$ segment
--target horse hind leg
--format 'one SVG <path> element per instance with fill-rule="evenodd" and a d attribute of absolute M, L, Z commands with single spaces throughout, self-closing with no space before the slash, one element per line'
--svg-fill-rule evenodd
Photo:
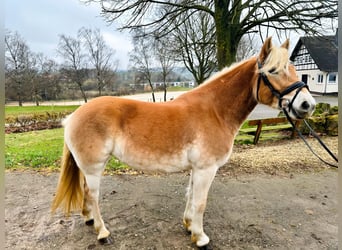
<path fill-rule="evenodd" d="M 193 213 L 193 203 L 192 205 L 193 199 L 193 187 L 192 172 L 190 172 L 189 184 L 186 193 L 187 201 L 184 213 L 183 220 L 183 224 L 187 232 L 191 233 L 191 224 Z"/>
<path fill-rule="evenodd" d="M 104 222 L 101 215 L 99 205 L 98 203 L 99 199 L 99 193 L 101 174 L 93 175 L 95 174 L 85 174 L 85 180 L 87 184 L 87 192 L 85 189 L 85 197 L 83 209 L 82 213 L 85 215 L 86 223 L 90 224 L 94 224 L 95 229 L 98 234 L 97 239 L 102 243 L 108 243 L 110 233 L 105 226 Z"/>
<path fill-rule="evenodd" d="M 94 220 L 91 207 L 91 197 L 89 193 L 89 189 L 86 180 L 86 178 L 84 178 L 84 197 L 82 211 L 82 215 L 84 216 L 85 222 L 86 225 L 90 226 L 94 225 Z"/>

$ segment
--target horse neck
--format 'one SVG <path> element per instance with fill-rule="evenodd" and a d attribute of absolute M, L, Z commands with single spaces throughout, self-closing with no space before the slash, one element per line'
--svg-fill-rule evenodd
<path fill-rule="evenodd" d="M 209 82 L 199 89 L 208 94 L 213 104 L 213 108 L 218 115 L 218 116 L 222 118 L 228 127 L 234 131 L 237 131 L 257 104 L 257 102 L 253 94 L 253 87 L 257 80 L 257 75 L 255 74 L 256 66 L 256 57 L 243 62 L 233 67 L 221 76 L 214 78 L 212 82 Z"/>

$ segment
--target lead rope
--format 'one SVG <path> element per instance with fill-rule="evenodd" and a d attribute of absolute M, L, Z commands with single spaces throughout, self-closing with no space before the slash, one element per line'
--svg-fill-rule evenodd
<path fill-rule="evenodd" d="M 283 110 L 283 111 L 286 116 L 286 117 L 292 126 L 296 131 L 300 137 L 304 142 L 311 152 L 320 160 L 331 167 L 338 168 L 338 165 L 333 164 L 328 162 L 320 157 L 312 148 L 308 143 L 300 131 L 295 125 L 293 121 L 284 107 Z M 304 120 L 305 125 L 309 128 L 310 132 L 317 140 L 321 145 L 329 154 L 337 163 L 338 161 L 338 159 L 324 143 L 319 137 L 317 134 L 311 127 L 305 119 Z"/>

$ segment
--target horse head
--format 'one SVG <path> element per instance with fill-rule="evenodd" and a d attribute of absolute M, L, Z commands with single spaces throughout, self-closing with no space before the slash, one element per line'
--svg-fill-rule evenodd
<path fill-rule="evenodd" d="M 258 75 L 256 83 L 255 92 L 256 98 L 259 102 L 273 107 L 282 109 L 288 112 L 292 119 L 303 119 L 309 116 L 313 113 L 315 106 L 315 101 L 309 91 L 307 84 L 299 80 L 297 74 L 295 67 L 290 63 L 288 55 L 289 40 L 288 39 L 279 47 L 273 46 L 272 43 L 271 38 L 267 38 L 257 59 L 257 73 Z"/>

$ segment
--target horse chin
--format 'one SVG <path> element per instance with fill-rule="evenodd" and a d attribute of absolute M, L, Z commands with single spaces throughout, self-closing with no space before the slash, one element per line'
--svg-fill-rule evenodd
<path fill-rule="evenodd" d="M 302 120 L 306 118 L 310 117 L 312 112 L 308 113 L 309 112 L 303 112 L 293 109 L 291 109 L 290 113 L 287 109 L 287 113 L 288 112 L 290 117 L 292 118 L 290 119 L 298 120 Z"/>

